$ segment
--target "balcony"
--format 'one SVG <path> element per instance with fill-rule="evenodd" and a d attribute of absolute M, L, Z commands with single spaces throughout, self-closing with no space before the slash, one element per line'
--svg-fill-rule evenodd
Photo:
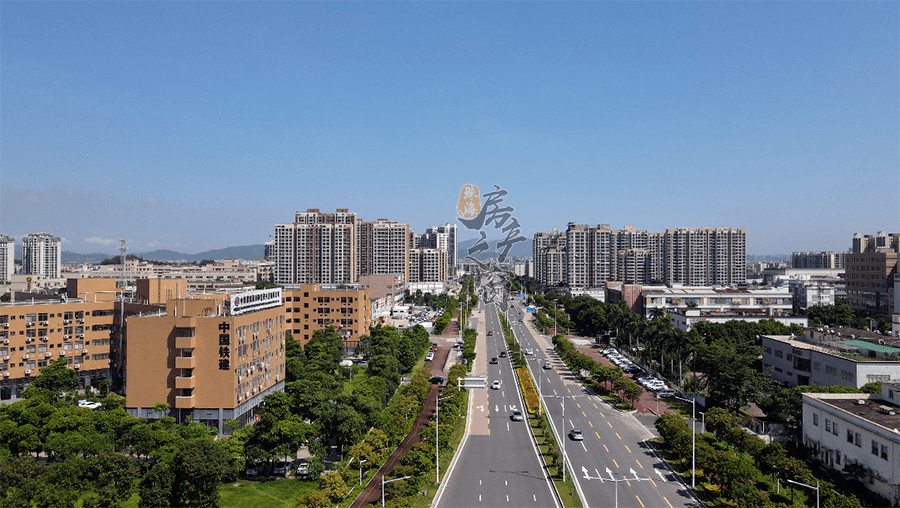
<path fill-rule="evenodd" d="M 175 368 L 180 369 L 192 369 L 196 367 L 195 357 L 175 357 Z"/>
<path fill-rule="evenodd" d="M 175 337 L 175 347 L 181 349 L 192 349 L 196 348 L 196 342 L 195 337 Z"/>
<path fill-rule="evenodd" d="M 196 387 L 195 378 L 194 376 L 188 377 L 183 377 L 179 376 L 175 378 L 175 389 L 192 389 Z"/>
<path fill-rule="evenodd" d="M 192 396 L 175 396 L 175 408 L 181 409 L 186 408 L 193 408 L 195 401 L 195 396 L 191 395 Z"/>

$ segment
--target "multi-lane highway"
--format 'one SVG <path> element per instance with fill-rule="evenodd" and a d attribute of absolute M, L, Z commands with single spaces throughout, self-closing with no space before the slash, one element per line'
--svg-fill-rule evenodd
<path fill-rule="evenodd" d="M 481 307 L 477 326 L 478 338 L 476 349 L 477 357 L 471 376 L 487 376 L 487 388 L 471 390 L 470 419 L 467 435 L 450 470 L 446 474 L 433 505 L 443 508 L 501 507 L 559 507 L 555 495 L 528 429 L 527 421 L 512 421 L 513 410 L 523 410 L 520 393 L 509 359 L 500 357 L 500 352 L 506 349 L 496 311 L 491 303 Z M 499 389 L 490 388 L 494 381 L 500 381 Z M 488 363 L 495 357 L 499 358 L 497 364 Z"/>
<path fill-rule="evenodd" d="M 696 500 L 673 475 L 644 440 L 652 436 L 631 414 L 618 411 L 594 395 L 586 391 L 553 350 L 548 338 L 536 333 L 529 323 L 529 318 L 519 304 L 511 304 L 508 313 L 516 337 L 523 349 L 531 349 L 533 354 L 527 356 L 530 369 L 539 385 L 546 408 L 557 436 L 566 442 L 566 453 L 578 492 L 587 507 L 652 507 L 671 508 L 697 505 Z M 569 434 L 573 429 L 580 429 L 584 440 L 576 441 Z M 546 361 L 552 366 L 550 371 L 541 367 Z"/>

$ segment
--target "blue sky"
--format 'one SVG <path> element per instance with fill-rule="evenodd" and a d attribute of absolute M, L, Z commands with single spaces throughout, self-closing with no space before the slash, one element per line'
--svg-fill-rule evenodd
<path fill-rule="evenodd" d="M 130 253 L 166 248 L 189 253 L 267 241 L 275 223 L 291 222 L 295 210 L 349 208 L 368 220 L 383 218 L 408 223 L 418 233 L 430 225 L 456 221 L 456 200 L 463 184 L 503 187 L 526 236 L 575 222 L 649 229 L 726 226 L 747 228 L 748 254 L 847 249 L 854 232 L 900 231 L 900 5 L 896 2 L 391 2 L 387 3 L 223 2 L 4 2 L 0 2 L 0 232 L 18 237 L 41 230 L 65 238 L 64 249 L 79 252 L 115 252 L 115 239 L 128 237 Z"/>

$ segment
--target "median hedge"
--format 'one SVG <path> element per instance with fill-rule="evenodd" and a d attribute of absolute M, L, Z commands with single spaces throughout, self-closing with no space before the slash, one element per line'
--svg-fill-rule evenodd
<path fill-rule="evenodd" d="M 532 414 L 537 412 L 540 401 L 532 379 L 526 367 L 522 367 L 517 369 L 516 369 L 526 408 L 527 411 Z"/>

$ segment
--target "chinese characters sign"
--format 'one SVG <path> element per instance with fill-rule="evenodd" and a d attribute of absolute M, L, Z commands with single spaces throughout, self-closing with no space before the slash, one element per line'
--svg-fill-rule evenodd
<path fill-rule="evenodd" d="M 496 266 L 491 262 L 478 261 L 479 256 L 490 248 L 485 229 L 499 231 L 502 238 L 496 242 L 495 248 L 499 263 L 504 263 L 510 250 L 516 243 L 526 241 L 518 221 L 512 214 L 515 210 L 510 206 L 502 206 L 508 192 L 497 185 L 493 186 L 494 190 L 480 195 L 478 186 L 467 184 L 460 191 L 457 210 L 460 216 L 459 220 L 467 229 L 480 232 L 480 237 L 474 246 L 468 249 L 466 258 L 475 262 L 478 266 L 482 280 L 486 280 L 489 300 L 494 300 L 500 286 L 506 282 L 511 274 L 510 270 Z"/>
<path fill-rule="evenodd" d="M 219 370 L 230 370 L 230 350 L 231 352 L 230 343 L 230 323 L 226 322 L 222 322 L 218 327 L 220 331 L 219 338 Z"/>

